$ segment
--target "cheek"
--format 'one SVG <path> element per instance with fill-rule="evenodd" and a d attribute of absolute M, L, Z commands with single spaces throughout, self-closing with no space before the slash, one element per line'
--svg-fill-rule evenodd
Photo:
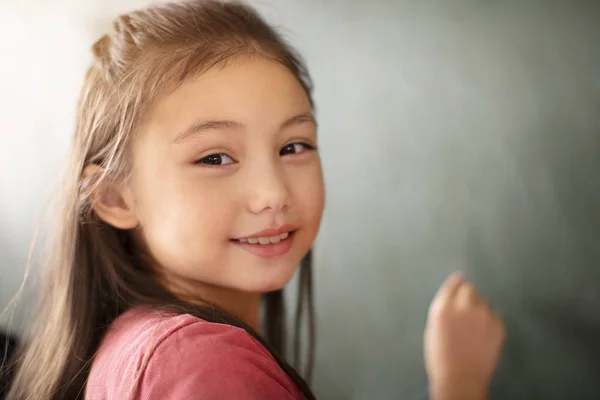
<path fill-rule="evenodd" d="M 217 242 L 227 237 L 228 222 L 234 217 L 230 208 L 224 206 L 223 198 L 227 198 L 226 190 L 219 185 L 203 182 L 195 175 L 193 170 L 184 173 L 170 174 L 168 170 L 163 169 L 160 176 L 146 176 L 139 180 L 136 189 L 136 198 L 139 199 L 138 206 L 141 225 L 148 247 L 158 262 L 164 266 L 170 266 L 182 268 L 190 264 L 196 264 L 202 259 L 209 261 L 214 257 Z"/>
<path fill-rule="evenodd" d="M 299 169 L 292 178 L 292 190 L 295 204 L 304 218 L 306 223 L 314 226 L 314 229 L 318 228 L 321 218 L 324 206 L 324 182 L 320 162 L 316 162 L 310 169 Z"/>

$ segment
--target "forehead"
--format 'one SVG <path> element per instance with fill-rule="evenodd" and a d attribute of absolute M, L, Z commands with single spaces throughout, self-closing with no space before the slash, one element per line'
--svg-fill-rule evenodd
<path fill-rule="evenodd" d="M 200 75 L 185 82 L 172 92 L 158 99 L 150 110 L 146 124 L 149 131 L 159 131 L 173 140 L 182 129 L 200 119 L 223 119 L 237 121 L 245 126 L 266 128 L 273 127 L 291 116 L 311 111 L 310 101 L 299 81 L 286 67 L 274 61 L 259 56 L 242 58 L 230 63 L 224 67 L 215 67 Z"/>

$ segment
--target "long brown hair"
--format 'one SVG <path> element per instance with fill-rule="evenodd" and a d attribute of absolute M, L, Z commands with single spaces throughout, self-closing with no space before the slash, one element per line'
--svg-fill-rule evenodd
<path fill-rule="evenodd" d="M 16 374 L 9 396 L 11 400 L 34 399 L 82 399 L 89 369 L 102 338 L 110 324 L 126 310 L 139 305 L 149 305 L 169 312 L 188 313 L 203 319 L 242 327 L 267 347 L 281 367 L 298 386 L 306 398 L 314 398 L 305 380 L 284 360 L 285 340 L 285 310 L 282 291 L 265 294 L 264 339 L 250 327 L 218 308 L 204 308 L 185 303 L 159 285 L 156 274 L 134 244 L 129 232 L 114 229 L 96 217 L 90 204 L 90 184 L 94 188 L 128 178 L 128 145 L 144 117 L 150 103 L 161 93 L 172 90 L 186 80 L 216 66 L 223 65 L 239 55 L 250 54 L 267 57 L 287 67 L 302 85 L 312 104 L 312 84 L 305 65 L 299 56 L 252 8 L 239 3 L 208 0 L 195 0 L 146 8 L 120 16 L 113 22 L 112 31 L 93 44 L 94 63 L 87 72 L 79 101 L 72 154 L 66 178 L 47 266 L 40 290 L 37 317 L 18 359 Z M 311 278 L 311 255 L 309 251 L 301 266 L 295 324 L 294 360 L 299 361 L 299 330 L 304 306 L 308 305 L 309 339 L 308 376 L 312 362 L 314 335 Z M 94 163 L 101 167 L 102 175 L 92 182 L 81 181 L 84 167 Z"/>

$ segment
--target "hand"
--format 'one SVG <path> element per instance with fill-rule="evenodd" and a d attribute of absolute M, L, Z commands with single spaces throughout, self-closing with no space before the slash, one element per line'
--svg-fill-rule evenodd
<path fill-rule="evenodd" d="M 431 304 L 425 334 L 425 362 L 430 384 L 431 400 L 486 400 L 493 373 L 498 365 L 505 334 L 505 329 L 502 321 L 479 295 L 474 287 L 463 279 L 459 273 L 453 273 L 440 288 Z"/>

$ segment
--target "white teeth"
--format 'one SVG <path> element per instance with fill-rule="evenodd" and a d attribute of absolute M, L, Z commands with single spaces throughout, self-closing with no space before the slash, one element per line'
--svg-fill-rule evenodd
<path fill-rule="evenodd" d="M 280 236 L 272 236 L 274 237 L 269 237 L 269 239 L 270 243 L 275 244 L 280 242 L 281 240 Z"/>
<path fill-rule="evenodd" d="M 269 244 L 276 244 L 283 240 L 287 239 L 289 236 L 289 232 L 286 232 L 279 235 L 268 237 L 263 237 L 247 238 L 239 239 L 239 241 L 243 243 L 256 244 L 264 245 Z"/>

